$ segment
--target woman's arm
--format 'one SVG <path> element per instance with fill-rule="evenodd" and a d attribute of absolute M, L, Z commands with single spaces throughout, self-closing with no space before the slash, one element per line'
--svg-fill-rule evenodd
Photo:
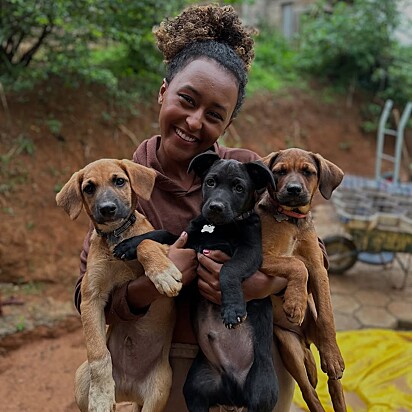
<path fill-rule="evenodd" d="M 161 296 L 150 279 L 145 276 L 142 276 L 114 290 L 111 294 L 109 300 L 106 305 L 105 311 L 107 324 L 113 323 L 116 319 L 124 321 L 128 321 L 137 319 L 146 313 L 151 303 Z M 185 249 L 184 247 L 187 241 L 187 235 L 184 231 L 172 246 L 170 246 L 168 256 L 181 272 L 183 286 L 190 284 L 196 276 L 196 269 L 198 264 L 195 251 L 191 249 Z M 81 284 L 87 268 L 87 258 L 90 242 L 90 238 L 91 230 L 84 239 L 83 249 L 81 253 L 80 274 L 75 287 L 75 294 L 74 299 L 76 307 L 80 314 L 81 292 Z"/>
<path fill-rule="evenodd" d="M 221 305 L 221 295 L 219 279 L 220 270 L 224 262 L 231 258 L 219 250 L 210 251 L 206 250 L 198 254 L 199 266 L 197 272 L 199 276 L 198 285 L 200 293 L 209 300 L 217 304 Z M 286 279 L 274 276 L 269 276 L 259 271 L 242 282 L 242 287 L 246 301 L 263 298 L 281 291 L 286 287 L 287 283 Z"/>
<path fill-rule="evenodd" d="M 199 276 L 198 285 L 201 294 L 209 300 L 217 304 L 221 305 L 221 296 L 219 278 L 220 269 L 223 263 L 231 258 L 219 250 L 215 250 L 211 251 L 205 250 L 203 254 L 199 253 L 198 258 L 199 266 L 197 272 Z M 267 296 L 281 292 L 287 285 L 287 279 L 279 277 L 266 275 L 262 272 L 258 271 L 242 282 L 242 287 L 246 301 L 263 298 Z M 318 242 L 323 254 L 325 268 L 328 269 L 329 265 L 329 261 L 325 246 L 322 240 L 318 237 Z"/>
<path fill-rule="evenodd" d="M 196 252 L 192 249 L 184 249 L 187 241 L 187 233 L 183 232 L 173 245 L 170 246 L 168 254 L 169 259 L 174 263 L 177 268 L 182 274 L 182 282 L 183 286 L 186 286 L 192 282 L 196 276 L 196 271 L 198 264 L 196 256 Z M 147 310 L 151 303 L 161 295 L 147 276 L 142 276 L 128 283 L 126 301 L 131 311 L 139 311 L 143 309 Z"/>

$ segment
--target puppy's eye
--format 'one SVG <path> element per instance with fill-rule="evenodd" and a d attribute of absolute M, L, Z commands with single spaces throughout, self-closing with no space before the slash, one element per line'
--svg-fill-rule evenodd
<path fill-rule="evenodd" d="M 283 168 L 282 169 L 276 170 L 273 171 L 274 174 L 280 176 L 285 176 L 287 174 L 287 170 Z"/>
<path fill-rule="evenodd" d="M 125 186 L 124 185 L 126 182 L 126 180 L 122 178 L 115 178 L 114 180 L 114 184 L 119 187 Z"/>
<path fill-rule="evenodd" d="M 96 186 L 92 183 L 88 183 L 83 189 L 83 192 L 89 195 L 92 195 L 96 190 Z"/>
<path fill-rule="evenodd" d="M 235 191 L 238 193 L 243 193 L 245 190 L 243 186 L 239 184 L 238 183 L 235 187 Z"/>
<path fill-rule="evenodd" d="M 205 182 L 208 187 L 213 187 L 215 186 L 215 182 L 214 179 L 210 178 L 205 181 L 207 182 Z"/>
<path fill-rule="evenodd" d="M 308 169 L 304 169 L 303 171 L 302 169 L 302 174 L 307 177 L 312 176 L 314 173 Z"/>

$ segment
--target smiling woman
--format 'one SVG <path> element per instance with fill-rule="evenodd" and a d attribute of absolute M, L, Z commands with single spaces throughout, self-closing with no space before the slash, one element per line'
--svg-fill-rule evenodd
<path fill-rule="evenodd" d="M 196 286 L 205 298 L 217 304 L 221 303 L 219 275 L 222 264 L 230 258 L 219 250 L 206 250 L 197 254 L 193 249 L 185 248 L 188 236 L 184 231 L 190 221 L 200 213 L 202 201 L 201 181 L 194 172 L 187 173 L 188 165 L 195 156 L 207 150 L 213 150 L 221 158 L 249 162 L 260 157 L 250 150 L 219 147 L 217 141 L 238 114 L 244 99 L 248 71 L 254 56 L 252 31 L 246 30 L 232 6 L 191 6 L 174 19 L 165 19 L 155 31 L 158 46 L 164 56 L 167 72 L 161 84 L 158 97 L 159 111 L 159 134 L 142 142 L 133 155 L 133 161 L 157 170 L 155 186 L 149 201 L 138 199 L 137 210 L 146 216 L 155 229 L 163 229 L 181 236 L 169 250 L 168 257 L 182 273 L 183 290 L 176 299 L 177 316 L 170 361 L 173 371 L 173 380 L 170 397 L 166 410 L 184 412 L 186 408 L 182 390 L 186 375 L 198 349 L 190 321 L 189 300 Z M 106 307 L 107 322 L 129 322 L 130 327 L 129 340 L 130 345 L 137 345 L 134 330 L 156 300 L 161 296 L 148 278 L 143 276 L 118 289 L 112 294 Z M 282 290 L 285 286 L 285 280 L 270 276 L 258 271 L 242 283 L 245 300 L 260 299 Z M 292 380 L 285 370 L 279 357 L 275 345 L 274 354 L 275 366 L 279 380 L 280 392 L 275 411 L 287 412 L 291 404 L 294 388 Z M 86 272 L 90 233 L 85 240 L 81 258 L 81 276 L 77 284 L 75 297 L 76 307 L 80 308 L 82 275 Z M 113 359 L 124 359 L 128 350 L 122 342 L 109 348 Z M 237 346 L 246 343 L 236 341 Z"/>
<path fill-rule="evenodd" d="M 160 122 L 161 140 L 158 155 L 160 162 L 165 165 L 165 172 L 181 181 L 187 181 L 187 168 L 193 157 L 211 147 L 227 128 L 232 119 L 233 109 L 236 105 L 238 94 L 238 87 L 235 77 L 223 69 L 214 61 L 206 59 L 199 59 L 190 63 L 180 72 L 174 78 L 170 85 L 165 79 L 160 90 L 158 99 L 161 106 L 159 118 Z"/>

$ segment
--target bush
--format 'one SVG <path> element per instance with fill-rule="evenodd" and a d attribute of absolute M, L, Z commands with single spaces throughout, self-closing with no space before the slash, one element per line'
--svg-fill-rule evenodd
<path fill-rule="evenodd" d="M 39 79 L 43 79 L 53 73 L 72 81 L 77 80 L 105 83 L 110 89 L 115 90 L 125 81 L 130 86 L 130 78 L 135 77 L 142 71 L 146 73 L 161 72 L 161 55 L 156 51 L 151 32 L 153 25 L 158 24 L 165 16 L 173 14 L 187 4 L 190 0 L 147 0 L 133 1 L 111 0 L 56 0 L 52 1 L 22 0 L 5 0 L 0 3 L 0 81 L 7 85 L 30 86 Z M 111 51 L 102 58 L 105 48 Z M 97 56 L 98 63 L 92 59 Z"/>
<path fill-rule="evenodd" d="M 411 52 L 411 47 L 401 47 L 395 38 L 394 33 L 399 24 L 399 12 L 397 8 L 397 2 L 392 0 L 353 0 L 352 5 L 342 1 L 336 2 L 331 12 L 325 12 L 326 2 L 319 2 L 310 14 L 303 18 L 300 39 L 300 51 L 299 68 L 343 86 L 355 85 L 371 91 L 383 98 L 390 97 L 401 104 L 405 104 L 412 94 L 411 84 L 412 80 L 412 75 L 409 58 L 409 71 L 406 66 Z"/>
<path fill-rule="evenodd" d="M 261 27 L 259 35 L 255 39 L 256 43 L 255 50 L 255 59 L 253 63 L 248 86 L 248 92 L 252 93 L 256 91 L 264 90 L 275 91 L 293 83 L 295 87 L 301 80 L 296 68 L 296 63 L 297 53 L 281 34 L 269 27 Z"/>

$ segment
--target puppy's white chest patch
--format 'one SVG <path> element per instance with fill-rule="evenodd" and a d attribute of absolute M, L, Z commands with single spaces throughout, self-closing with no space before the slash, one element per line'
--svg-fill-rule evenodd
<path fill-rule="evenodd" d="M 202 229 L 201 228 L 201 233 L 205 232 L 209 233 L 213 233 L 213 232 L 215 228 L 215 226 L 213 225 L 204 225 Z"/>

